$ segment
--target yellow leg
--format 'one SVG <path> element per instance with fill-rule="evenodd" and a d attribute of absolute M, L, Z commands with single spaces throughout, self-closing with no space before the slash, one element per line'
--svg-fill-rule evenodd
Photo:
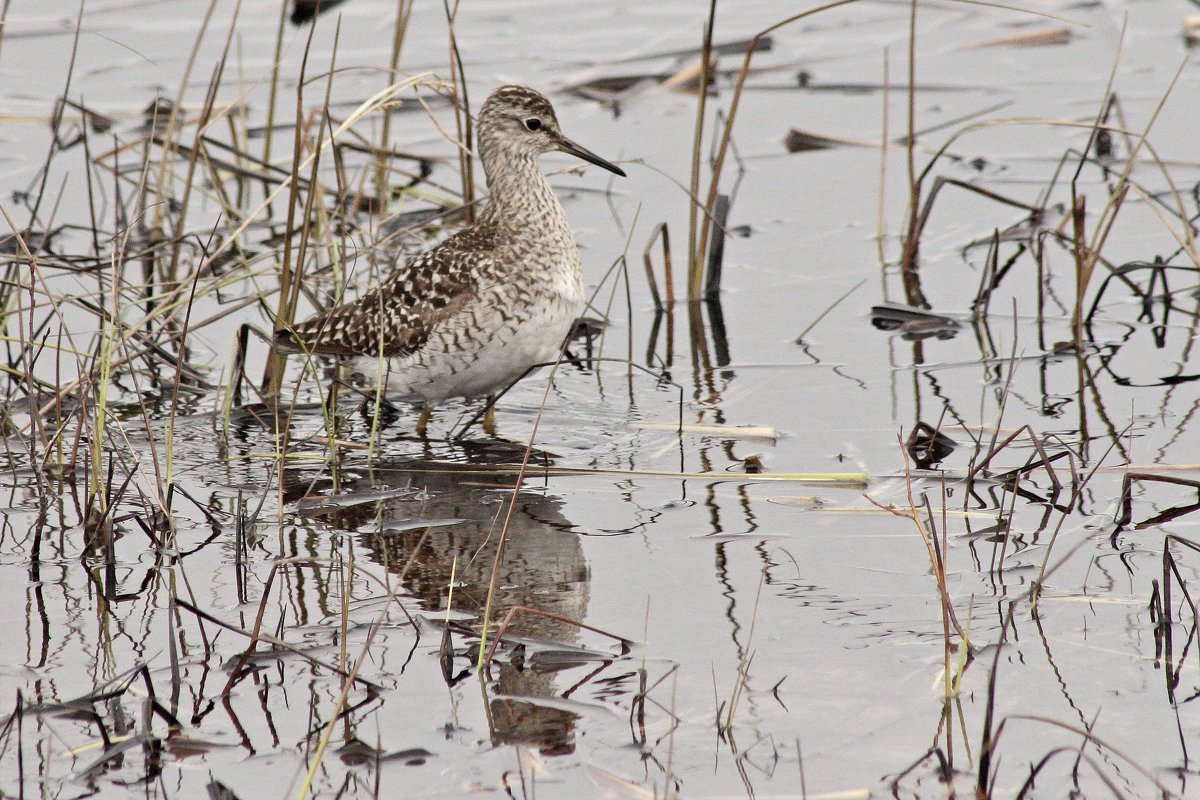
<path fill-rule="evenodd" d="M 488 396 L 487 401 L 487 405 L 482 423 L 485 433 L 492 436 L 496 436 L 495 415 L 494 410 L 495 396 Z"/>
<path fill-rule="evenodd" d="M 429 405 L 423 405 L 416 427 L 416 433 L 418 436 L 425 437 L 427 426 L 431 416 L 431 411 Z"/>

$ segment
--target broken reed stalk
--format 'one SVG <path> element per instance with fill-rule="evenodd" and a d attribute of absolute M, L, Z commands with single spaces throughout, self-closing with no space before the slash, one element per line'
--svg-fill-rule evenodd
<path fill-rule="evenodd" d="M 719 194 L 712 215 L 714 226 L 710 241 L 704 287 L 704 299 L 712 300 L 716 299 L 719 293 L 722 273 L 725 241 L 728 216 L 730 208 L 730 197 L 725 194 Z"/>
<path fill-rule="evenodd" d="M 899 262 L 906 303 L 911 306 L 922 308 L 930 307 L 921 287 L 918 269 L 918 258 L 921 234 L 926 215 L 918 212 L 921 207 L 922 184 L 929 171 L 928 166 L 917 176 L 915 161 L 915 145 L 917 134 L 915 123 L 916 112 L 915 107 L 916 36 L 917 0 L 911 0 L 910 5 L 908 33 L 907 86 L 906 96 L 907 106 L 907 134 L 904 140 L 909 194 L 906 225 L 902 252 Z"/>
<path fill-rule="evenodd" d="M 1090 235 L 1086 228 L 1086 199 L 1076 191 L 1077 180 L 1099 132 L 1116 131 L 1128 136 L 1128 131 L 1103 124 L 1119 60 L 1114 59 L 1103 103 L 1094 121 L 1089 123 L 1050 119 L 1024 118 L 985 121 L 968 125 L 955 131 L 935 153 L 919 174 L 914 174 L 911 156 L 913 144 L 912 121 L 913 50 L 910 42 L 909 136 L 910 200 L 909 217 L 901 266 L 904 275 L 906 298 L 910 305 L 926 305 L 915 270 L 919 241 L 930 214 L 936 190 L 949 181 L 940 180 L 917 214 L 922 186 L 936 164 L 954 142 L 969 133 L 1001 125 L 1028 124 L 1069 127 L 1087 127 L 1091 133 L 1085 157 L 1080 159 L 1072 183 L 1072 202 L 1069 220 L 1072 226 L 1071 246 L 1075 264 L 1075 302 L 1071 319 L 1072 341 L 1077 349 L 1083 345 L 1084 301 L 1103 249 L 1130 188 L 1137 188 L 1128 180 L 1139 153 L 1144 147 L 1160 167 L 1179 205 L 1179 195 L 1172 180 L 1148 140 L 1149 134 L 1177 83 L 1187 62 L 1186 58 L 1176 71 L 1147 123 L 1132 146 L 1123 168 Z M 1041 210 L 985 191 L 980 192 L 988 197 L 1036 212 Z M 1180 237 L 1181 244 L 1191 257 L 1196 257 L 1192 234 L 1186 233 Z M 974 191 L 980 191 L 980 187 L 964 185 Z"/>
<path fill-rule="evenodd" d="M 689 302 L 701 299 L 702 281 L 698 265 L 708 250 L 708 244 L 719 193 L 720 178 L 729 148 L 734 124 L 754 53 L 758 48 L 762 39 L 777 30 L 799 20 L 822 12 L 853 3 L 858 0 L 836 0 L 788 17 L 756 33 L 747 46 L 742 66 L 739 72 L 712 165 L 709 185 L 698 236 L 689 249 Z M 702 94 L 707 91 L 707 86 L 702 86 Z M 694 203 L 697 198 L 694 194 L 691 199 Z"/>
<path fill-rule="evenodd" d="M 1086 236 L 1086 195 L 1081 194 L 1074 197 L 1070 215 L 1072 231 L 1072 239 L 1075 273 L 1075 287 L 1071 326 L 1074 347 L 1078 353 L 1083 345 L 1083 303 L 1095 264 L 1084 255 L 1087 251 Z"/>
<path fill-rule="evenodd" d="M 907 224 L 904 259 L 915 259 L 917 250 L 941 189 L 947 186 L 956 186 L 1000 203 L 1038 214 L 1045 210 L 1044 205 L 1029 204 L 959 180 L 938 176 L 929 192 L 925 194 L 922 188 L 941 159 L 957 142 L 972 133 L 997 127 L 1035 125 L 1055 127 L 1094 129 L 1094 124 L 1047 118 L 1008 118 L 988 120 L 969 124 L 954 131 L 936 151 L 915 178 L 916 197 L 923 197 L 919 213 L 911 214 Z M 1082 196 L 1076 196 L 1068 221 L 1074 225 L 1069 241 L 1075 260 L 1077 288 L 1075 309 L 1072 318 L 1073 335 L 1083 327 L 1075 322 L 1076 317 L 1083 321 L 1082 300 L 1096 267 L 1101 259 L 1101 251 L 1128 191 L 1136 187 L 1127 179 L 1134 162 L 1131 156 L 1107 203 L 1093 234 L 1089 238 L 1078 205 Z M 904 267 L 906 301 L 911 305 L 924 305 L 916 270 Z M 1174 191 L 1174 186 L 1161 160 L 1145 137 L 1149 131 L 1148 127 L 1139 142 L 1152 156 Z M 1104 131 L 1126 133 L 1122 129 L 1102 125 Z M 1187 214 L 1181 213 L 1178 218 L 1186 220 Z M 1176 234 L 1184 244 L 1187 238 Z"/>
<path fill-rule="evenodd" d="M 674 304 L 675 298 L 669 231 L 666 222 L 661 222 L 653 230 L 643 252 L 643 261 L 652 298 L 657 311 L 669 311 Z M 651 252 L 656 239 L 661 239 L 664 280 L 664 295 L 660 296 L 657 282 L 654 277 L 654 273 Z"/>
<path fill-rule="evenodd" d="M 1175 695 L 1180 673 L 1188 661 L 1186 648 L 1190 645 L 1196 629 L 1200 627 L 1200 616 L 1195 599 L 1188 589 L 1186 579 L 1181 573 L 1180 562 L 1173 553 L 1172 544 L 1200 552 L 1200 545 L 1178 535 L 1169 534 L 1164 537 L 1162 558 L 1161 597 L 1156 586 L 1152 597 L 1151 619 L 1156 621 L 1156 652 L 1158 648 L 1157 642 L 1161 642 L 1162 658 L 1167 677 L 1168 699 L 1176 703 Z M 1173 583 L 1178 583 L 1183 602 L 1191 613 L 1191 629 L 1182 654 L 1177 658 L 1174 653 L 1173 632 L 1175 621 L 1175 605 L 1172 588 Z"/>

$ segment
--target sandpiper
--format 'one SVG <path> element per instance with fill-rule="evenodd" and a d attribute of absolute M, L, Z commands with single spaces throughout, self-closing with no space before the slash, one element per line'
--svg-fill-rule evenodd
<path fill-rule="evenodd" d="M 541 154 L 558 149 L 623 176 L 624 171 L 562 135 L 552 104 L 536 90 L 511 84 L 494 90 L 477 116 L 478 150 L 491 196 L 477 221 L 392 272 L 383 282 L 352 301 L 317 315 L 278 335 L 278 345 L 312 354 L 354 358 L 356 371 L 377 375 L 381 364 L 388 391 L 423 402 L 416 433 L 424 435 L 433 406 L 450 397 L 488 397 L 489 405 L 484 429 L 492 431 L 491 405 L 496 394 L 538 364 L 555 361 L 584 301 L 579 254 L 562 208 L 536 161 Z"/>

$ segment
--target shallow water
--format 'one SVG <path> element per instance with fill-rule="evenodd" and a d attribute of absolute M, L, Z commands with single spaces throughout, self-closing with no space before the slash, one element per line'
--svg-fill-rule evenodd
<path fill-rule="evenodd" d="M 279 468 L 276 435 L 245 413 L 224 414 L 233 339 L 241 323 L 271 324 L 253 297 L 274 287 L 280 212 L 242 237 L 246 256 L 219 264 L 225 286 L 199 293 L 187 358 L 213 388 L 181 394 L 171 419 L 173 364 L 114 375 L 99 464 L 116 502 L 110 553 L 86 525 L 88 457 L 64 477 L 31 422 L 24 380 L 8 380 L 1 631 L 12 644 L 0 669 L 0 697 L 8 697 L 0 792 L 33 796 L 213 796 L 218 783 L 237 797 L 297 796 L 326 729 L 331 735 L 310 787 L 319 796 L 709 797 L 940 796 L 972 792 L 985 760 L 996 798 L 1014 796 L 1044 759 L 1031 795 L 1197 796 L 1191 758 L 1197 734 L 1194 615 L 1180 586 L 1197 586 L 1195 487 L 1135 483 L 1130 524 L 1117 526 L 1125 471 L 1197 479 L 1196 272 L 1148 196 L 1176 205 L 1162 171 L 1143 159 L 1102 253 L 1111 266 L 1161 257 L 1178 267 L 1145 305 L 1102 266 L 1087 293 L 1100 300 L 1081 354 L 1054 348 L 1069 337 L 1075 283 L 1070 248 L 1046 234 L 1043 277 L 1027 255 L 1015 259 L 978 324 L 970 316 L 993 232 L 1021 223 L 1025 212 L 952 186 L 942 190 L 921 240 L 921 285 L 934 310 L 958 320 L 957 336 L 913 340 L 872 327 L 871 306 L 905 299 L 897 269 L 908 196 L 904 147 L 887 147 L 880 232 L 880 139 L 905 133 L 908 7 L 857 3 L 783 27 L 754 59 L 723 184 L 733 194 L 719 306 L 702 307 L 703 343 L 694 347 L 683 302 L 657 328 L 641 260 L 654 225 L 669 223 L 678 286 L 682 285 L 695 96 L 647 84 L 608 107 L 567 93 L 566 87 L 598 77 L 673 72 L 676 51 L 697 46 L 704 18 L 691 4 L 569 3 L 463 4 L 455 25 L 474 105 L 501 81 L 527 82 L 552 96 L 567 135 L 627 168 L 625 181 L 593 169 L 553 177 L 579 241 L 598 317 L 611 307 L 602 361 L 524 380 L 498 406 L 499 440 L 445 441 L 478 407 L 452 402 L 435 416 L 430 442 L 413 441 L 407 407 L 370 452 L 371 418 L 347 410 L 338 436 L 351 444 L 331 469 L 320 410 L 299 409 L 288 427 L 293 456 Z M 1067 151 L 1084 149 L 1116 54 L 1114 85 L 1132 140 L 1117 137 L 1111 171 L 1081 170 L 1090 231 L 1185 54 L 1179 32 L 1184 5 L 1058 3 L 1039 9 L 1056 19 L 963 4 L 919 9 L 915 101 L 918 169 L 949 141 L 932 172 L 1035 204 Z M 54 102 L 67 85 L 76 4 L 15 2 L 0 47 L 2 204 L 19 229 L 30 223 L 30 195 L 45 194 L 35 228 L 66 224 L 51 252 L 99 256 L 103 269 L 71 271 L 47 256 L 38 272 L 36 321 L 80 353 L 40 356 L 32 371 L 53 386 L 68 385 L 103 343 L 96 317 L 65 297 L 110 303 L 113 209 L 136 194 L 141 151 L 121 149 L 122 182 L 96 167 L 90 187 L 83 144 L 56 151 L 42 189 Z M 204 3 L 86 3 L 68 96 L 113 119 L 110 130 L 87 132 L 91 156 L 136 139 L 143 109 L 156 94 L 174 97 L 205 13 Z M 297 77 L 308 46 L 306 109 L 319 112 L 339 18 L 330 110 L 341 119 L 387 83 L 394 3 L 350 0 L 315 26 L 286 29 L 274 160 L 290 168 Z M 244 4 L 217 100 L 244 100 L 245 129 L 264 126 L 278 6 Z M 1195 215 L 1198 66 L 1186 63 L 1149 136 L 1189 216 Z M 439 158 L 430 195 L 451 199 L 458 186 L 455 151 L 417 105 L 393 114 L 392 147 Z M 437 4 L 418 4 L 403 47 L 401 71 L 447 76 L 446 22 Z M 474 671 L 479 627 L 502 526 L 512 507 L 491 617 L 526 606 L 485 682 Z M 945 629 L 930 553 L 913 522 L 878 507 L 923 502 L 944 558 L 948 598 L 975 654 L 963 665 L 961 637 Z M 219 3 L 196 57 L 184 104 L 194 120 L 234 19 L 234 4 Z M 1027 435 L 995 457 L 991 479 L 963 480 L 990 445 L 1026 425 L 1055 460 L 1060 492 L 1038 466 L 1008 484 L 1001 475 L 1038 456 Z M 957 448 L 906 482 L 903 440 L 919 421 L 943 428 Z M 745 2 L 718 8 L 717 41 L 741 40 L 781 19 L 778 3 Z M 189 231 L 227 230 L 207 171 L 188 210 Z M 364 215 L 347 241 L 358 279 L 368 276 L 378 220 Z M 782 143 L 791 127 L 865 144 L 789 155 Z M 685 424 L 774 427 L 774 439 L 662 431 L 681 417 Z M 170 438 L 174 541 L 163 541 L 150 511 L 161 506 Z M 286 386 L 305 402 L 320 400 L 324 379 L 291 366 Z M 1070 157 L 1042 224 L 1056 230 L 1070 202 Z M 1067 43 L 1023 48 L 999 39 L 1066 26 Z M 30 339 L 24 297 L 11 294 L 6 335 Z M 242 664 L 248 629 L 261 628 L 302 653 L 264 643 Z M 950 137 L 970 122 L 1037 117 L 1085 125 L 995 124 Z M 69 416 L 38 418 L 72 450 L 78 424 Z M 868 482 L 802 483 L 795 473 L 864 473 Z M 513 503 L 514 471 L 537 424 L 530 469 Z M 361 657 L 360 678 L 339 706 L 340 674 Z M 604 272 L 625 253 L 631 298 Z M 257 382 L 266 348 L 252 339 L 247 372 Z M 120 308 L 131 325 L 144 307 L 126 289 Z M 27 294 L 32 270 L 19 258 L 10 277 Z M 378 142 L 382 116 L 374 113 L 355 128 Z M 1151 609 L 1170 581 L 1169 626 Z M 730 83 L 723 79 L 709 109 L 729 107 Z M 393 203 L 390 211 L 426 208 L 428 197 Z M 59 138 L 75 138 L 77 114 L 67 113 Z M 946 700 L 946 660 L 962 681 Z M 414 252 L 429 244 L 425 230 L 400 244 Z M 766 472 L 747 475 L 743 459 L 756 454 Z M 19 344 L 9 343 L 9 365 L 23 373 Z M 438 659 L 448 619 L 452 660 Z M 77 439 L 85 456 L 95 428 L 90 422 Z M 989 702 L 994 751 L 984 758 Z M 1006 234 L 1000 264 L 1021 245 Z M 1168 536 L 1177 572 L 1163 571 Z"/>

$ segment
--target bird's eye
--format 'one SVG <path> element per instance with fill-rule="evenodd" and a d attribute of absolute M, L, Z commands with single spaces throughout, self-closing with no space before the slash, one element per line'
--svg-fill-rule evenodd
<path fill-rule="evenodd" d="M 524 120 L 524 124 L 527 130 L 532 131 L 537 131 L 541 129 L 542 123 L 540 119 L 536 117 L 532 117 Z"/>

